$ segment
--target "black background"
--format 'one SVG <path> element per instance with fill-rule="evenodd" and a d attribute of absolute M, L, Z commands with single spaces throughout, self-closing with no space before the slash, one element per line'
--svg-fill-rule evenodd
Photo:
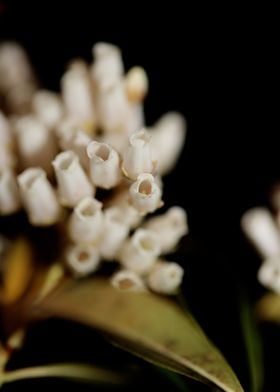
<path fill-rule="evenodd" d="M 92 44 L 101 40 L 114 43 L 121 46 L 126 67 L 138 64 L 146 69 L 150 79 L 150 92 L 146 102 L 147 123 L 151 124 L 167 110 L 178 110 L 184 114 L 188 123 L 188 134 L 185 148 L 176 170 L 166 179 L 165 200 L 167 205 L 178 204 L 187 208 L 191 234 L 183 243 L 176 257 L 186 268 L 184 290 L 193 312 L 207 333 L 223 352 L 236 371 L 246 389 L 249 383 L 246 357 L 239 324 L 238 295 L 244 291 L 252 303 L 265 291 L 256 282 L 256 272 L 261 261 L 244 239 L 240 231 L 239 224 L 242 213 L 251 206 L 266 204 L 270 188 L 280 177 L 278 133 L 279 123 L 277 100 L 277 47 L 275 43 L 276 28 L 271 19 L 267 19 L 262 9 L 225 9 L 202 8 L 194 11 L 187 3 L 185 9 L 174 2 L 168 5 L 146 5 L 141 2 L 115 3 L 102 5 L 96 2 L 10 2 L 1 0 L 0 5 L 0 40 L 15 39 L 25 47 L 44 86 L 58 90 L 60 77 L 68 61 L 77 56 L 90 60 Z M 37 342 L 48 341 L 40 349 L 47 359 L 50 354 L 45 346 L 53 343 L 53 352 L 57 354 L 66 347 L 60 342 L 67 329 L 70 339 L 77 335 L 81 340 L 86 333 L 58 322 L 53 322 L 47 327 L 36 327 L 29 347 L 36 359 Z M 276 326 L 261 326 L 264 347 L 267 391 L 279 390 L 278 363 L 272 360 L 280 349 L 280 332 Z M 60 338 L 52 338 L 47 329 L 57 329 Z"/>

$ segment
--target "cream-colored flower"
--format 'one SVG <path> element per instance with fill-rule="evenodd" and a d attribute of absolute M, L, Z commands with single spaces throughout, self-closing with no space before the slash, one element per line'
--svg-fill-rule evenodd
<path fill-rule="evenodd" d="M 64 109 L 59 95 L 47 90 L 39 90 L 33 95 L 32 105 L 34 112 L 41 122 L 47 127 L 53 129 L 59 122 L 62 118 L 64 113 Z"/>
<path fill-rule="evenodd" d="M 129 114 L 129 106 L 128 102 L 127 97 L 124 90 L 124 86 L 122 82 L 118 82 L 112 86 L 100 89 L 97 96 L 97 104 L 98 116 L 99 124 L 105 133 L 127 134 L 127 121 Z"/>
<path fill-rule="evenodd" d="M 152 173 L 155 169 L 155 163 L 152 158 L 151 141 L 151 135 L 147 130 L 143 129 L 142 130 L 134 133 L 129 137 L 129 144 L 125 152 L 124 152 L 122 169 L 125 175 L 131 179 L 135 180 L 141 173 Z"/>
<path fill-rule="evenodd" d="M 138 291 L 136 292 L 146 291 L 146 287 L 144 282 L 143 280 L 139 275 L 132 271 L 123 269 L 113 274 L 111 278 L 111 282 L 112 286 L 122 291 Z"/>
<path fill-rule="evenodd" d="M 125 216 L 122 211 L 122 210 L 117 207 L 107 208 L 104 212 L 104 225 L 103 234 L 100 241 L 99 248 L 102 258 L 109 260 L 114 260 L 119 250 L 123 244 L 128 235 L 129 231 L 129 227 L 125 220 Z"/>
<path fill-rule="evenodd" d="M 64 151 L 57 155 L 53 163 L 54 168 L 58 185 L 58 189 L 60 200 L 63 206 L 74 207 L 80 200 L 87 196 L 92 196 L 94 193 L 94 189 L 81 165 L 80 165 L 78 156 L 72 151 Z"/>
<path fill-rule="evenodd" d="M 153 150 L 154 158 L 158 163 L 157 167 L 158 173 L 162 175 L 166 174 L 172 170 L 175 165 L 178 158 L 184 145 L 186 134 L 186 124 L 185 120 L 181 114 L 174 112 L 170 112 L 161 117 L 161 118 L 155 125 L 154 129 L 152 133 L 152 139 L 151 141 Z"/>
<path fill-rule="evenodd" d="M 33 81 L 33 72 L 28 59 L 24 50 L 17 43 L 13 42 L 7 42 L 0 45 L 0 90 L 8 92 L 13 87 L 21 85 L 22 83 L 31 82 Z"/>
<path fill-rule="evenodd" d="M 52 167 L 51 162 L 57 152 L 57 147 L 56 142 L 52 133 L 48 128 L 33 115 L 29 115 L 16 119 L 14 122 L 18 151 L 22 168 L 34 167 L 41 166 L 49 175 L 52 171 Z"/>
<path fill-rule="evenodd" d="M 142 102 L 146 95 L 148 91 L 148 78 L 146 72 L 143 68 L 138 66 L 135 66 L 129 70 L 125 77 L 125 87 L 128 98 L 131 102 Z"/>
<path fill-rule="evenodd" d="M 66 263 L 68 267 L 71 271 L 75 277 L 83 277 L 88 275 L 91 273 L 95 272 L 98 268 L 100 264 L 100 259 L 98 250 L 95 246 L 87 244 L 78 244 L 73 246 L 72 246 L 67 250 L 65 260 L 66 258 Z"/>
<path fill-rule="evenodd" d="M 60 219 L 61 213 L 61 209 L 56 196 L 55 192 L 52 187 L 47 178 L 46 173 L 42 168 L 28 168 L 18 176 L 18 182 L 22 200 L 29 219 L 32 224 L 36 226 L 44 226 L 56 223 Z"/>
<path fill-rule="evenodd" d="M 280 233 L 278 228 L 271 214 L 268 209 L 264 208 L 253 208 L 245 213 L 242 218 L 241 224 L 244 232 L 259 252 L 263 258 L 268 259 L 272 258 L 276 256 L 280 255 Z"/>
<path fill-rule="evenodd" d="M 135 232 L 132 237 L 127 240 L 120 251 L 119 255 L 119 259 L 121 263 L 125 268 L 133 271 L 139 274 L 147 274 L 151 269 L 160 253 L 160 246 L 158 236 L 153 232 L 149 230 L 139 228 Z"/>
<path fill-rule="evenodd" d="M 5 106 L 14 114 L 25 114 L 31 110 L 31 103 L 33 95 L 36 90 L 36 85 L 34 75 L 26 54 L 24 50 L 15 42 L 7 42 L 0 45 L 0 92 L 4 93 L 4 98 Z"/>
<path fill-rule="evenodd" d="M 153 231 L 159 236 L 161 247 L 161 253 L 164 254 L 172 252 L 182 237 L 188 233 L 187 216 L 185 210 L 178 206 L 174 206 L 169 209 L 165 214 L 157 216 L 151 218 L 145 222 L 144 227 Z"/>
<path fill-rule="evenodd" d="M 182 267 L 178 263 L 172 262 L 158 261 L 153 268 L 150 273 L 147 280 L 148 282 L 148 286 L 154 291 L 161 294 L 165 294 L 169 295 L 171 294 L 175 294 L 181 284 L 183 279 L 184 271 Z"/>
<path fill-rule="evenodd" d="M 79 243 L 96 243 L 100 241 L 100 238 L 103 232 L 103 222 L 102 203 L 95 199 L 91 197 L 86 197 L 81 200 L 75 208 L 70 218 L 69 223 L 69 233 L 70 237 L 74 242 Z"/>
<path fill-rule="evenodd" d="M 102 90 L 110 88 L 122 80 L 124 72 L 123 64 L 121 56 L 121 51 L 117 46 L 107 43 L 103 42 L 99 42 L 93 46 L 94 63 L 92 67 L 92 76 L 95 83 L 99 89 L 101 88 Z"/>
<path fill-rule="evenodd" d="M 143 215 L 153 212 L 164 204 L 161 199 L 162 192 L 160 188 L 157 184 L 154 177 L 150 174 L 144 173 L 138 176 L 136 181 L 132 184 L 129 190 L 130 195 L 132 204 L 133 207 L 139 211 Z"/>
<path fill-rule="evenodd" d="M 76 121 L 77 125 L 84 124 L 84 123 L 89 124 L 91 131 L 94 131 L 96 124 L 96 112 L 92 85 L 87 65 L 82 61 L 74 61 L 71 65 L 68 71 L 63 76 L 61 83 L 63 101 L 65 106 L 67 115 Z"/>
<path fill-rule="evenodd" d="M 15 175 L 12 170 L 8 168 L 2 169 L 0 167 L 0 214 L 4 215 L 13 213 L 18 211 L 21 205 L 18 187 Z"/>
<path fill-rule="evenodd" d="M 108 189 L 115 187 L 119 183 L 121 179 L 120 165 L 120 161 L 118 153 L 109 145 L 105 143 L 100 143 L 93 140 L 87 147 L 87 154 L 90 160 L 90 173 L 93 184 L 97 187 Z"/>

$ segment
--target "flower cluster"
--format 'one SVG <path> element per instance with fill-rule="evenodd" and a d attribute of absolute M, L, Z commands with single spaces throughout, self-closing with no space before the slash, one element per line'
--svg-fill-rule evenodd
<path fill-rule="evenodd" d="M 67 229 L 67 244 L 64 255 L 64 264 L 76 277 L 82 277 L 96 271 L 102 261 L 117 261 L 120 267 L 111 278 L 112 284 L 122 290 L 145 290 L 149 288 L 157 293 L 172 294 L 182 282 L 183 270 L 177 263 L 164 260 L 163 256 L 173 251 L 179 241 L 188 231 L 186 213 L 181 207 L 172 207 L 163 214 L 146 218 L 147 214 L 153 213 L 163 205 L 162 197 L 163 189 L 162 176 L 172 169 L 184 143 L 185 133 L 185 121 L 179 113 L 167 113 L 154 126 L 147 128 L 144 123 L 143 102 L 148 90 L 148 81 L 145 71 L 140 67 L 134 67 L 125 73 L 119 48 L 111 44 L 97 43 L 93 48 L 94 62 L 90 65 L 81 60 L 73 60 L 61 80 L 61 94 L 40 89 L 24 51 L 15 43 L 3 43 L 0 50 L 0 215 L 13 214 L 23 208 L 30 223 L 35 226 L 45 226 L 63 223 Z"/>

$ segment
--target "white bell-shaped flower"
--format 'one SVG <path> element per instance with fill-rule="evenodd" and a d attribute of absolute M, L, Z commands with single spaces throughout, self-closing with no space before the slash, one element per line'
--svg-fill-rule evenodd
<path fill-rule="evenodd" d="M 47 178 L 46 173 L 42 168 L 28 168 L 18 176 L 18 182 L 22 201 L 30 221 L 33 225 L 44 226 L 53 224 L 59 221 L 61 214 L 61 208 L 58 202 L 55 192 Z"/>
<path fill-rule="evenodd" d="M 131 179 L 135 180 L 139 174 L 144 173 L 152 173 L 155 168 L 155 163 L 152 158 L 151 141 L 151 135 L 147 130 L 143 129 L 139 131 L 132 134 L 129 138 L 129 144 L 125 152 L 124 152 L 122 168 L 125 175 Z"/>
<path fill-rule="evenodd" d="M 123 269 L 113 274 L 111 278 L 111 282 L 112 286 L 122 291 L 137 291 L 139 292 L 146 291 L 146 287 L 145 284 L 143 280 L 139 275 L 132 271 Z"/>
<path fill-rule="evenodd" d="M 161 253 L 164 254 L 172 252 L 182 237 L 188 233 L 187 215 L 184 209 L 178 206 L 174 206 L 169 209 L 165 214 L 157 216 L 151 218 L 145 222 L 144 227 L 148 229 L 153 230 L 159 237 L 161 245 Z"/>
<path fill-rule="evenodd" d="M 56 177 L 58 185 L 58 190 L 61 203 L 65 206 L 74 207 L 82 199 L 87 196 L 92 196 L 94 193 L 94 189 L 81 165 L 80 165 L 78 156 L 72 151 L 65 151 L 59 154 L 58 154 L 53 162 Z"/>
<path fill-rule="evenodd" d="M 158 236 L 152 231 L 140 228 L 136 230 L 132 237 L 125 242 L 119 254 L 119 259 L 124 268 L 131 270 L 139 274 L 146 274 L 150 271 L 157 259 L 160 253 L 160 246 Z"/>
<path fill-rule="evenodd" d="M 73 242 L 80 243 L 91 243 L 91 244 L 99 242 L 101 236 L 103 232 L 103 222 L 102 203 L 95 199 L 91 197 L 86 197 L 80 201 L 73 211 L 69 221 L 69 235 Z"/>
<path fill-rule="evenodd" d="M 118 153 L 109 145 L 105 143 L 100 143 L 93 140 L 87 147 L 87 154 L 90 160 L 90 174 L 93 184 L 97 187 L 108 189 L 115 187 L 121 180 L 120 161 Z"/>
<path fill-rule="evenodd" d="M 147 279 L 148 284 L 149 288 L 157 293 L 170 295 L 171 294 L 175 294 L 181 284 L 183 279 L 184 271 L 182 267 L 178 263 L 172 262 L 158 261 L 154 266 L 149 275 Z"/>
<path fill-rule="evenodd" d="M 87 244 L 78 244 L 73 246 L 72 246 L 67 250 L 66 255 L 66 263 L 68 267 L 71 271 L 75 277 L 83 277 L 88 275 L 91 273 L 95 272 L 98 268 L 100 264 L 100 260 L 99 253 L 98 249 L 94 246 Z"/>
<path fill-rule="evenodd" d="M 117 253 L 123 244 L 128 235 L 129 231 L 129 227 L 126 223 L 125 219 L 125 215 L 123 215 L 122 210 L 117 207 L 107 208 L 104 212 L 104 225 L 103 234 L 100 241 L 99 248 L 102 258 L 108 260 L 112 260 L 116 259 Z"/>
<path fill-rule="evenodd" d="M 136 181 L 132 184 L 129 190 L 132 206 L 139 211 L 140 214 L 144 215 L 148 213 L 152 213 L 163 205 L 161 198 L 162 192 L 155 179 L 152 175 L 147 173 L 143 173 L 138 176 Z"/>

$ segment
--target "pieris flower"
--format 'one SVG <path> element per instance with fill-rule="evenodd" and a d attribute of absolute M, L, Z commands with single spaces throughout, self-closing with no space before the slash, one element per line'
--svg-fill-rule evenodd
<path fill-rule="evenodd" d="M 69 225 L 69 233 L 70 237 L 74 242 L 79 243 L 95 243 L 99 242 L 101 236 L 103 231 L 103 222 L 102 203 L 91 197 L 84 197 L 78 204 L 75 208 L 70 218 Z"/>
<path fill-rule="evenodd" d="M 148 282 L 148 286 L 154 291 L 161 294 L 175 294 L 182 282 L 184 271 L 181 266 L 174 262 L 159 261 L 155 265 L 151 271 L 149 275 L 147 280 Z"/>
<path fill-rule="evenodd" d="M 22 200 L 26 210 L 29 219 L 32 224 L 36 226 L 44 226 L 53 224 L 59 221 L 61 212 L 61 208 L 59 204 L 54 190 L 48 180 L 45 171 L 40 168 L 28 168 L 18 176 L 18 182 Z"/>
<path fill-rule="evenodd" d="M 92 196 L 94 193 L 94 187 L 90 182 L 87 176 L 79 162 L 78 156 L 72 151 L 66 151 L 57 155 L 53 163 L 54 168 L 58 185 L 59 198 L 63 206 L 73 207 L 83 198 L 87 196 Z"/>
<path fill-rule="evenodd" d="M 114 287 L 122 291 L 145 291 L 146 289 L 145 284 L 143 280 L 139 275 L 132 271 L 123 269 L 113 274 L 111 278 L 111 282 L 113 286 Z"/>
<path fill-rule="evenodd" d="M 90 172 L 92 183 L 97 187 L 108 189 L 115 187 L 119 183 L 121 179 L 120 165 L 120 161 L 118 153 L 109 145 L 105 143 L 100 143 L 93 140 L 87 147 L 87 154 L 90 160 Z"/>
<path fill-rule="evenodd" d="M 155 163 L 152 158 L 151 141 L 151 135 L 147 130 L 143 129 L 142 130 L 134 133 L 129 137 L 129 144 L 125 152 L 124 152 L 122 169 L 125 175 L 129 178 L 135 180 L 139 174 L 144 173 L 152 173 L 155 168 Z"/>
<path fill-rule="evenodd" d="M 155 178 L 150 174 L 143 173 L 138 176 L 136 181 L 132 184 L 129 190 L 132 204 L 134 208 L 138 210 L 142 215 L 153 212 L 164 204 L 161 199 L 162 192 L 160 188 L 157 184 Z"/>
<path fill-rule="evenodd" d="M 141 275 L 149 272 L 155 263 L 157 258 L 160 253 L 160 246 L 158 236 L 152 231 L 139 228 L 141 229 L 136 230 L 132 237 L 127 240 L 120 251 L 119 258 L 120 262 L 125 268 L 133 271 Z"/>
<path fill-rule="evenodd" d="M 96 271 L 100 263 L 100 259 L 98 249 L 94 246 L 87 244 L 79 244 L 72 246 L 67 250 L 65 258 L 66 264 L 71 271 L 75 277 L 82 277 Z"/>

